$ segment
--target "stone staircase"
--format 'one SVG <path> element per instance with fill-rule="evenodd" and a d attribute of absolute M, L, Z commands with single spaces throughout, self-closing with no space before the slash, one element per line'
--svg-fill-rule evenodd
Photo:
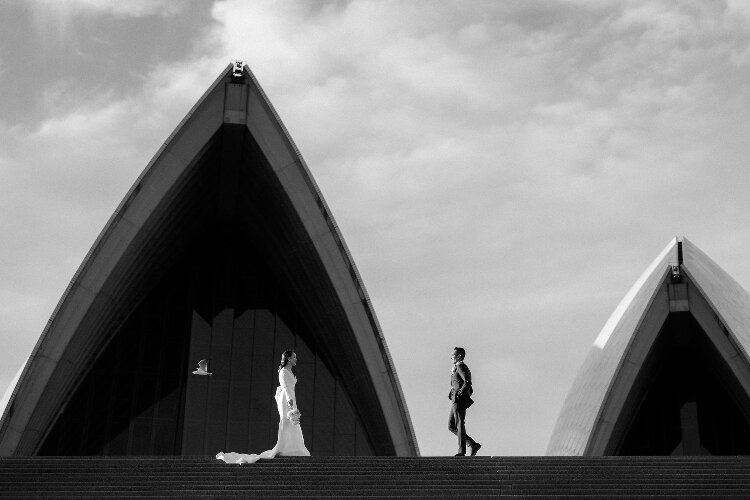
<path fill-rule="evenodd" d="M 750 498 L 750 457 L 606 457 L 594 458 L 572 457 L 406 457 L 284 457 L 248 465 L 228 465 L 208 457 L 0 457 L 0 497 L 9 498 L 173 497 L 188 498 L 258 497 L 262 498 L 303 497 L 393 497 L 426 498 L 442 497 L 591 498 L 669 498 L 726 497 Z"/>

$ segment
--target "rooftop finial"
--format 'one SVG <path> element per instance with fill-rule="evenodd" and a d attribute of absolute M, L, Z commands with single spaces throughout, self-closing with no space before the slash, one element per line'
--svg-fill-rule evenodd
<path fill-rule="evenodd" d="M 232 79 L 243 79 L 244 73 L 244 65 L 245 65 L 244 61 L 238 60 L 232 60 Z"/>

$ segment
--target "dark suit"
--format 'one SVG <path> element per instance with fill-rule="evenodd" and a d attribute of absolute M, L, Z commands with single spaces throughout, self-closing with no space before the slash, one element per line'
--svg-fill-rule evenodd
<path fill-rule="evenodd" d="M 474 403 L 471 397 L 473 391 L 471 381 L 471 374 L 467 365 L 461 361 L 456 364 L 451 376 L 451 390 L 449 396 L 452 402 L 451 412 L 449 419 L 449 430 L 457 436 L 458 440 L 458 453 L 465 454 L 467 442 L 472 448 L 476 442 L 466 434 L 465 425 L 465 417 L 466 409 Z"/>

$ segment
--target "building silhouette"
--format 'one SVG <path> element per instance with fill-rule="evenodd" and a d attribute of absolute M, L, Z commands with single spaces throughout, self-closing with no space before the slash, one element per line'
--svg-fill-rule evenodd
<path fill-rule="evenodd" d="M 750 455 L 750 295 L 720 267 L 688 240 L 675 238 L 658 256 L 624 298 L 601 331 L 583 364 L 564 403 L 547 449 L 548 455 Z"/>
<path fill-rule="evenodd" d="M 396 372 L 365 288 L 329 209 L 295 145 L 250 70 L 241 64 L 232 64 L 220 75 L 164 144 L 124 198 L 78 269 L 20 374 L 0 422 L 0 455 L 197 455 L 229 450 L 258 452 L 273 447 L 279 418 L 273 399 L 281 351 L 294 348 L 298 354 L 298 400 L 306 443 L 313 455 L 418 455 L 417 443 Z M 208 358 L 211 376 L 190 375 L 200 359 Z"/>

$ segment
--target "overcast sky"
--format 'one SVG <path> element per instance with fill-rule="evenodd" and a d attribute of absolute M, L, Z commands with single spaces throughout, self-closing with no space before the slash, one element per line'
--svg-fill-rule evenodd
<path fill-rule="evenodd" d="M 750 269 L 746 258 L 750 235 L 750 1 L 632 2 L 614 1 L 303 1 L 0 0 L 0 346 L 0 392 L 4 389 L 29 354 L 77 267 L 127 190 L 183 116 L 233 58 L 248 62 L 298 145 L 337 220 L 369 292 L 397 369 L 423 455 L 454 454 L 456 441 L 447 429 L 451 347 L 465 345 L 477 402 L 468 412 L 468 430 L 491 455 L 543 455 L 562 402 L 582 361 L 611 312 L 649 263 L 675 235 L 685 235 L 748 289 Z"/>

